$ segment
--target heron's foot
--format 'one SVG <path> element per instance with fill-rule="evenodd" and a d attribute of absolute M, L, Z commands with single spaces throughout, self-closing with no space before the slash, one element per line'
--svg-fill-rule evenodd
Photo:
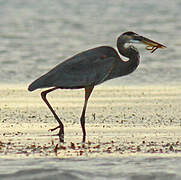
<path fill-rule="evenodd" d="M 60 142 L 64 142 L 64 134 L 58 134 L 60 133 L 52 135 L 53 136 L 58 136 L 60 140 Z"/>
<path fill-rule="evenodd" d="M 60 142 L 64 143 L 64 134 L 59 134 L 59 138 Z"/>
<path fill-rule="evenodd" d="M 85 143 L 86 139 L 86 136 L 84 135 L 83 134 L 82 143 Z"/>
<path fill-rule="evenodd" d="M 60 125 L 56 127 L 48 130 L 48 131 L 52 131 L 51 132 L 56 130 L 57 129 L 62 127 Z"/>
<path fill-rule="evenodd" d="M 54 128 L 48 130 L 51 131 L 51 132 L 56 130 L 56 129 L 60 128 L 59 133 L 52 136 L 59 136 L 60 142 L 64 142 L 64 130 L 60 125 Z"/>

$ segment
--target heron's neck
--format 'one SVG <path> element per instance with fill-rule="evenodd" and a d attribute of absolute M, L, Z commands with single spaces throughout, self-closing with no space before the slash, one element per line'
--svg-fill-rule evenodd
<path fill-rule="evenodd" d="M 135 47 L 134 46 L 130 46 L 126 48 L 125 45 L 128 42 L 125 39 L 120 36 L 117 41 L 117 47 L 120 54 L 128 58 L 129 60 L 125 62 L 127 73 L 128 71 L 128 74 L 132 72 L 138 67 L 140 58 L 139 53 Z"/>

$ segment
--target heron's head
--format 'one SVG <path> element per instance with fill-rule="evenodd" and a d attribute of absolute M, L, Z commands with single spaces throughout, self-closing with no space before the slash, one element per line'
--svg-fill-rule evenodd
<path fill-rule="evenodd" d="M 130 32 L 126 32 L 121 35 L 123 38 L 124 36 L 125 41 L 128 43 L 141 43 L 147 45 L 146 48 L 148 50 L 152 53 L 157 49 L 160 48 L 165 48 L 167 47 L 159 43 L 149 39 L 145 37 L 139 35 L 139 34 L 129 31 Z"/>

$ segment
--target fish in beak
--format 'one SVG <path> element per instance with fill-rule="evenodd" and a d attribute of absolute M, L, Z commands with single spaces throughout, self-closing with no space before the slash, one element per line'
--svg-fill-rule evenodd
<path fill-rule="evenodd" d="M 164 46 L 164 45 L 149 39 L 145 37 L 139 35 L 139 34 L 129 31 L 122 34 L 123 35 L 127 37 L 125 38 L 129 39 L 128 42 L 131 43 L 142 43 L 147 45 L 146 48 L 146 50 L 148 50 L 152 53 L 158 49 L 159 48 L 166 48 L 166 46 Z"/>
<path fill-rule="evenodd" d="M 142 43 L 147 45 L 146 48 L 146 50 L 148 50 L 152 53 L 158 49 L 159 48 L 166 48 L 166 46 L 164 46 L 164 45 L 149 39 L 142 36 L 139 36 L 139 41 L 143 42 Z"/>

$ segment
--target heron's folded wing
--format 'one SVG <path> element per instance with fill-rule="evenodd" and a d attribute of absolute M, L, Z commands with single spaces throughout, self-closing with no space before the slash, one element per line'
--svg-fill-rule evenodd
<path fill-rule="evenodd" d="M 115 62 L 115 58 L 111 57 L 107 57 L 109 58 L 98 58 L 94 60 L 86 59 L 85 60 L 78 63 L 70 64 L 65 64 L 65 65 L 61 67 L 61 72 L 59 71 L 57 71 L 57 73 L 52 74 L 51 80 L 53 86 L 58 86 L 67 88 L 79 87 L 84 87 L 90 85 L 94 85 L 99 84 L 105 80 L 112 70 L 114 66 Z"/>
<path fill-rule="evenodd" d="M 92 85 L 100 84 L 101 83 L 105 80 L 112 70 L 114 66 L 115 62 L 115 58 L 113 57 L 101 58 L 90 58 L 89 56 L 89 58 L 78 61 L 71 60 L 64 63 L 58 65 L 47 73 L 36 80 L 31 84 L 30 85 L 28 89 L 32 91 L 39 88 L 57 87 L 64 88 L 78 88 L 87 86 Z"/>

